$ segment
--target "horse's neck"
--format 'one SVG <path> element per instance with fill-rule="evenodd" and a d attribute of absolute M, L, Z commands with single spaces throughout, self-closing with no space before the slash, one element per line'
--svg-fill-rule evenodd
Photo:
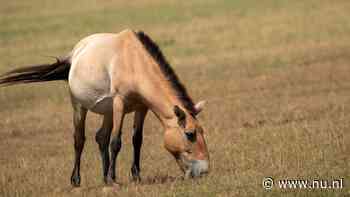
<path fill-rule="evenodd" d="M 159 118 L 162 123 L 164 127 L 172 127 L 176 124 L 174 111 L 173 110 L 175 105 L 182 106 L 181 102 L 174 91 L 164 75 L 157 64 L 151 61 L 144 64 L 138 68 L 141 70 L 137 73 L 141 73 L 138 83 L 140 94 L 149 106 L 148 106 L 155 114 Z"/>
<path fill-rule="evenodd" d="M 136 85 L 136 90 L 138 94 L 142 97 L 148 106 L 155 114 L 159 118 L 162 123 L 164 127 L 172 127 L 176 122 L 175 114 L 173 110 L 175 105 L 182 106 L 180 99 L 176 96 L 176 92 L 172 87 L 170 83 L 162 71 L 158 63 L 149 53 L 144 47 L 144 46 L 133 32 L 124 34 L 128 37 L 121 39 L 125 42 L 124 46 L 128 47 L 132 52 L 135 55 L 132 59 L 136 62 L 133 63 L 134 82 Z"/>

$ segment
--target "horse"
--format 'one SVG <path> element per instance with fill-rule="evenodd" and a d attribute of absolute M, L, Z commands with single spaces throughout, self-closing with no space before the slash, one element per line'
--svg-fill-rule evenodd
<path fill-rule="evenodd" d="M 56 58 L 56 62 L 52 63 L 28 66 L 13 70 L 0 76 L 0 86 L 60 80 L 66 80 L 68 84 L 73 109 L 74 139 L 74 149 L 75 154 L 74 165 L 71 177 L 71 185 L 78 188 L 81 182 L 80 171 L 80 162 L 85 140 L 85 119 L 88 111 L 102 115 L 103 121 L 101 128 L 97 131 L 95 139 L 98 145 L 101 156 L 103 180 L 106 185 L 117 184 L 115 171 L 117 157 L 122 145 L 122 130 L 123 120 L 126 114 L 134 112 L 133 135 L 132 139 L 133 149 L 133 160 L 131 170 L 132 180 L 140 182 L 140 154 L 143 138 L 143 129 L 144 121 L 148 111 L 152 111 L 160 122 L 164 130 L 164 147 L 175 159 L 185 178 L 191 178 L 200 177 L 209 172 L 209 157 L 203 129 L 196 117 L 202 110 L 206 101 L 200 101 L 195 105 L 187 91 L 155 42 L 144 32 L 127 29 L 117 33 L 100 33 L 87 36 L 77 43 L 71 52 L 64 56 Z"/>

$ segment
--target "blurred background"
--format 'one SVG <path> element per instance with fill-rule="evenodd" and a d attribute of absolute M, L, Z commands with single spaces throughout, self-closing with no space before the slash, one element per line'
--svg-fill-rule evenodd
<path fill-rule="evenodd" d="M 350 195 L 349 180 L 350 130 L 350 64 L 350 0 L 310 0 L 306 1 L 270 0 L 201 0 L 181 1 L 145 0 L 133 1 L 111 0 L 62 0 L 58 1 L 40 0 L 0 0 L 0 73 L 26 65 L 53 62 L 48 56 L 59 56 L 67 54 L 80 39 L 91 34 L 101 32 L 119 32 L 126 28 L 145 31 L 159 44 L 165 55 L 195 100 L 205 99 L 209 102 L 199 118 L 205 129 L 205 134 L 211 156 L 211 174 L 199 180 L 182 180 L 182 175 L 173 159 L 163 148 L 161 125 L 151 112 L 146 120 L 141 167 L 142 184 L 133 184 L 130 180 L 130 171 L 132 156 L 131 131 L 131 115 L 127 119 L 123 131 L 123 147 L 118 158 L 118 177 L 122 185 L 118 193 L 103 193 L 100 157 L 94 136 L 101 123 L 101 118 L 93 114 L 88 115 L 86 144 L 82 159 L 82 186 L 80 190 L 71 191 L 69 179 L 73 164 L 72 111 L 66 83 L 62 81 L 0 88 L 0 196 L 117 196 L 281 196 L 341 196 Z M 267 191 L 262 188 L 263 177 L 272 177 L 276 179 L 329 179 L 344 178 L 345 188 L 320 190 L 274 189 Z"/>

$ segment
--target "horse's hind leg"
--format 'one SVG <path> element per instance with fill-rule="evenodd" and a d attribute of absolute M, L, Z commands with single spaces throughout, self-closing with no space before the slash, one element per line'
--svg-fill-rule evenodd
<path fill-rule="evenodd" d="M 140 152 L 142 144 L 143 138 L 143 130 L 144 120 L 147 113 L 147 108 L 140 110 L 135 112 L 133 130 L 133 137 L 132 139 L 134 151 L 133 158 L 133 163 L 131 168 L 131 172 L 133 181 L 135 181 L 139 182 L 140 180 Z"/>
<path fill-rule="evenodd" d="M 86 109 L 72 99 L 72 103 L 74 111 L 73 117 L 74 127 L 74 138 L 75 158 L 75 162 L 73 170 L 71 177 L 71 184 L 76 187 L 80 186 L 80 180 L 81 182 L 80 175 L 80 165 L 81 155 L 84 147 L 85 137 L 85 123 L 87 111 Z"/>
<path fill-rule="evenodd" d="M 117 157 L 122 145 L 121 136 L 122 132 L 122 128 L 124 116 L 124 104 L 122 99 L 118 97 L 115 97 L 113 101 L 113 127 L 112 132 L 114 135 L 113 140 L 112 138 L 110 146 L 111 156 L 111 163 L 109 168 L 108 177 L 108 183 L 111 184 L 116 181 L 115 180 L 116 178 L 115 174 L 116 162 Z"/>
<path fill-rule="evenodd" d="M 104 182 L 107 183 L 107 177 L 110 163 L 109 152 L 109 147 L 110 137 L 113 125 L 112 113 L 107 115 L 104 115 L 103 122 L 102 126 L 98 131 L 95 138 L 97 143 L 98 143 L 102 161 L 102 166 L 103 172 Z"/>

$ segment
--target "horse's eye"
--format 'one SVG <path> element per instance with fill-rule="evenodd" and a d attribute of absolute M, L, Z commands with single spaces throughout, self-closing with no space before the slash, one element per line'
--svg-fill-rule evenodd
<path fill-rule="evenodd" d="M 193 131 L 189 131 L 185 132 L 186 138 L 191 142 L 195 142 L 196 140 L 196 132 L 192 130 Z"/>

